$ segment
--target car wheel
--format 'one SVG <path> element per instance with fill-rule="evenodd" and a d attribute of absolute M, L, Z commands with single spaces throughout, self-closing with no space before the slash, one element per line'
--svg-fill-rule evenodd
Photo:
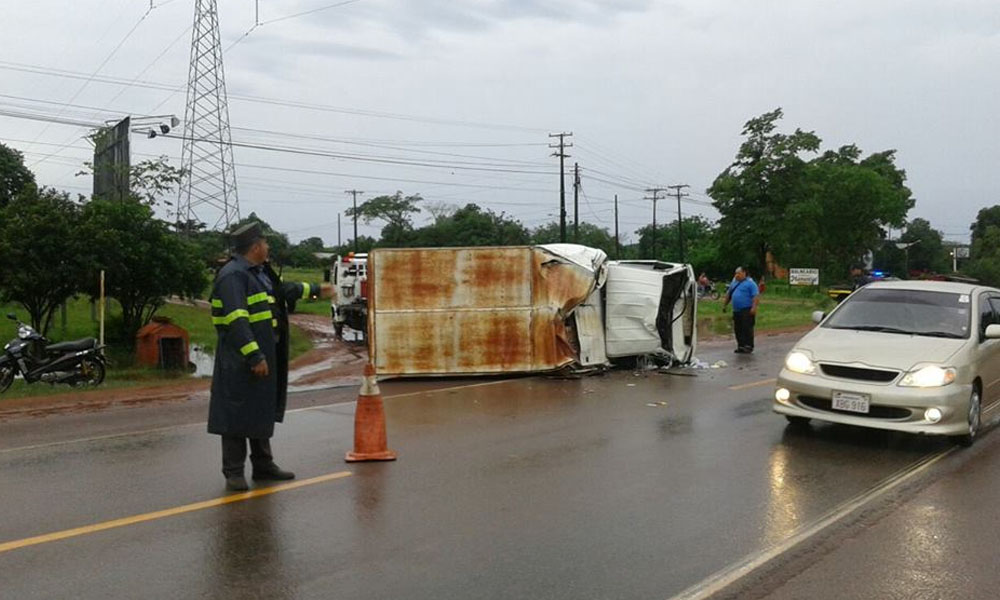
<path fill-rule="evenodd" d="M 968 447 L 973 444 L 977 436 L 981 426 L 981 396 L 978 388 L 974 387 L 970 395 L 968 413 L 968 433 L 957 437 L 957 442 L 964 447 Z"/>
<path fill-rule="evenodd" d="M 811 419 L 806 417 L 787 415 L 785 416 L 789 423 L 793 426 L 800 427 L 804 427 L 809 425 Z"/>

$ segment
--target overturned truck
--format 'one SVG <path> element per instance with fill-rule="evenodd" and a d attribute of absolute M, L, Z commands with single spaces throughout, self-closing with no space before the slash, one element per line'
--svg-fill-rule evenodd
<path fill-rule="evenodd" d="M 368 256 L 368 324 L 369 351 L 379 376 L 471 375 L 601 368 L 628 357 L 649 357 L 664 363 L 682 364 L 690 362 L 696 345 L 696 286 L 690 265 L 650 261 L 609 261 L 604 251 L 572 244 L 554 244 L 537 246 L 412 249 L 375 249 Z"/>

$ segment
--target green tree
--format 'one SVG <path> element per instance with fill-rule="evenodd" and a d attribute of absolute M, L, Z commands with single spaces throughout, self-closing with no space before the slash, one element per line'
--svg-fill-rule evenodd
<path fill-rule="evenodd" d="M 914 204 L 910 190 L 904 185 L 906 174 L 894 164 L 895 154 L 892 150 L 876 153 L 864 158 L 857 146 L 847 145 L 807 161 L 802 154 L 818 152 L 821 141 L 814 133 L 797 130 L 791 135 L 775 134 L 776 122 L 783 115 L 780 108 L 748 122 L 743 132 L 746 137 L 733 164 L 717 177 L 709 192 L 722 216 L 719 222 L 720 247 L 725 255 L 764 269 L 768 251 L 783 266 L 818 266 L 824 278 L 836 278 L 870 251 L 880 247 L 887 226 L 901 226 L 907 212 Z"/>
<path fill-rule="evenodd" d="M 719 238 L 715 227 L 707 220 L 697 215 L 682 219 L 682 227 L 684 243 L 684 260 L 693 265 L 696 271 L 705 271 L 714 275 L 725 274 L 736 265 L 722 264 L 719 246 Z M 664 224 L 658 224 L 656 234 L 656 255 L 653 254 L 653 232 L 651 224 L 637 230 L 639 237 L 638 248 L 640 257 L 675 262 L 681 261 L 677 220 Z"/>
<path fill-rule="evenodd" d="M 784 246 L 788 234 L 785 219 L 787 209 L 801 194 L 807 164 L 802 155 L 819 151 L 820 139 L 816 134 L 798 129 L 791 135 L 774 132 L 784 112 L 779 108 L 748 121 L 741 132 L 745 139 L 738 151 L 734 162 L 717 177 L 708 191 L 721 215 L 718 226 L 721 248 L 733 263 L 756 266 L 763 272 L 769 251 L 773 253 Z"/>
<path fill-rule="evenodd" d="M 423 200 L 419 194 L 404 197 L 401 191 L 397 191 L 395 194 L 375 197 L 359 205 L 355 211 L 354 207 L 349 208 L 345 214 L 352 218 L 356 215 L 368 224 L 375 220 L 385 221 L 381 234 L 380 246 L 406 246 L 413 228 L 411 217 L 422 210 L 416 205 Z"/>
<path fill-rule="evenodd" d="M 921 218 L 915 218 L 907 226 L 906 230 L 900 237 L 899 242 L 913 244 L 906 249 L 905 253 L 908 253 L 908 270 L 916 271 L 940 273 L 949 271 L 951 266 L 947 250 L 945 249 L 941 232 L 932 228 L 930 222 Z"/>
<path fill-rule="evenodd" d="M 289 266 L 304 268 L 315 268 L 321 266 L 322 262 L 315 254 L 324 251 L 324 244 L 322 239 L 318 237 L 310 237 L 292 246 L 290 250 L 289 262 Z"/>
<path fill-rule="evenodd" d="M 0 252 L 9 268 L 0 269 L 0 302 L 17 302 L 28 312 L 32 326 L 44 335 L 48 332 L 54 311 L 81 288 L 85 269 L 87 240 L 80 232 L 80 208 L 67 194 L 47 188 L 38 189 L 32 184 L 23 189 L 14 202 L 0 208 Z"/>
<path fill-rule="evenodd" d="M 601 249 L 610 257 L 616 257 L 616 247 L 614 237 L 607 229 L 582 220 L 579 224 L 579 234 L 577 243 L 590 247 Z M 530 238 L 533 243 L 542 244 L 559 243 L 561 234 L 559 222 L 556 221 L 540 226 L 533 230 Z M 568 230 L 568 234 L 572 239 L 572 225 Z"/>
<path fill-rule="evenodd" d="M 369 236 L 359 235 L 357 242 L 357 253 L 366 253 L 377 246 L 378 240 Z M 331 252 L 338 256 L 344 256 L 351 252 L 355 252 L 355 244 L 353 239 L 343 244 L 332 248 Z"/>
<path fill-rule="evenodd" d="M 118 301 L 122 310 L 123 341 L 131 346 L 139 329 L 147 323 L 170 295 L 197 297 L 207 286 L 207 274 L 196 246 L 179 234 L 171 230 L 168 223 L 155 218 L 152 208 L 134 198 L 124 203 L 97 198 L 83 207 L 83 223 L 78 235 L 87 241 L 92 256 L 88 262 L 86 291 L 95 297 L 98 291 L 99 271 L 105 270 L 106 294 Z"/>
<path fill-rule="evenodd" d="M 433 223 L 413 232 L 408 245 L 430 247 L 486 246 L 502 246 L 528 244 L 529 240 L 529 232 L 520 222 L 508 217 L 503 213 L 497 214 L 488 209 L 484 210 L 475 204 L 469 204 L 448 215 L 441 216 Z"/>
<path fill-rule="evenodd" d="M 254 211 L 249 215 L 230 227 L 230 231 L 235 230 L 251 221 L 258 222 L 267 238 L 268 244 L 270 248 L 270 258 L 271 262 L 280 265 L 290 265 L 292 258 L 292 245 L 289 240 L 287 235 L 279 232 L 268 223 L 258 216 Z M 226 250 L 230 250 L 230 245 L 228 234 L 223 236 Z"/>
<path fill-rule="evenodd" d="M 804 175 L 801 197 L 786 207 L 785 244 L 774 255 L 787 266 L 817 266 L 825 279 L 839 279 L 841 273 L 846 273 L 852 264 L 860 262 L 865 255 L 881 245 L 887 225 L 900 226 L 913 203 L 909 189 L 901 184 L 906 174 L 892 166 L 892 152 L 880 153 L 859 161 L 861 151 L 853 145 L 829 152 L 809 163 Z"/>
<path fill-rule="evenodd" d="M 35 186 L 34 174 L 24 165 L 23 156 L 19 151 L 0 143 L 0 208 L 6 206 L 19 194 L 27 188 Z"/>
<path fill-rule="evenodd" d="M 984 238 L 988 234 L 988 230 L 992 227 L 1000 228 L 1000 205 L 993 206 L 980 209 L 976 219 L 970 227 L 971 235 L 971 240 L 974 246 L 976 241 Z M 970 258 L 977 258 L 976 253 L 972 250 Z M 980 248 L 984 250 L 988 249 L 988 245 Z"/>
<path fill-rule="evenodd" d="M 968 264 L 962 270 L 969 275 L 978 279 L 984 283 L 994 286 L 1000 285 L 1000 205 L 980 209 L 975 221 L 970 228 L 972 232 L 972 242 Z"/>

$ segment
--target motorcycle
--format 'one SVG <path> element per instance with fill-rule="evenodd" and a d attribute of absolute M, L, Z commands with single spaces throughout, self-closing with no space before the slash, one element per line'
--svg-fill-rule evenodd
<path fill-rule="evenodd" d="M 51 344 L 48 339 L 38 333 L 30 326 L 18 320 L 14 313 L 6 316 L 17 323 L 17 337 L 6 344 L 0 357 L 0 393 L 6 392 L 19 373 L 28 384 L 41 381 L 53 384 L 60 383 L 76 386 L 97 386 L 104 380 L 106 369 L 106 359 L 100 351 L 104 348 L 93 337 L 71 341 Z"/>
<path fill-rule="evenodd" d="M 698 287 L 698 299 L 701 300 L 706 299 L 717 300 L 720 298 L 720 294 L 714 283 L 710 283 L 704 286 L 700 285 Z"/>

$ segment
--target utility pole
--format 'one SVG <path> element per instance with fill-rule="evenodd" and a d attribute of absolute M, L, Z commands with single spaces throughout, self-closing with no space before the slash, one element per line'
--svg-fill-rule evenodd
<path fill-rule="evenodd" d="M 338 249 L 341 245 L 342 247 L 341 225 L 341 213 L 338 212 Z"/>
<path fill-rule="evenodd" d="M 354 248 L 354 252 L 358 252 L 358 236 L 357 223 L 358 219 L 357 200 L 357 196 L 365 193 L 362 191 L 352 189 L 345 191 L 345 194 L 351 194 L 353 198 L 353 213 L 354 239 L 353 244 Z"/>
<path fill-rule="evenodd" d="M 652 194 L 652 197 L 645 197 L 644 199 L 652 200 L 653 206 L 652 231 L 652 258 L 656 261 L 657 242 L 656 238 L 657 234 L 656 215 L 657 214 L 656 205 L 659 193 L 666 191 L 666 188 L 660 187 L 653 188 L 647 188 L 645 191 Z"/>
<path fill-rule="evenodd" d="M 685 255 L 683 235 L 682 224 L 681 199 L 690 195 L 689 194 L 681 192 L 681 189 L 691 187 L 686 184 L 680 184 L 677 185 L 666 186 L 674 191 L 674 194 L 677 200 L 678 227 L 679 249 L 680 262 L 685 264 Z"/>
<path fill-rule="evenodd" d="M 578 206 L 578 202 L 580 186 L 580 173 L 578 163 L 574 162 L 574 243 L 579 243 L 579 229 Z"/>
<path fill-rule="evenodd" d="M 565 137 L 569 137 L 573 135 L 572 131 L 555 134 L 549 134 L 550 138 L 558 137 L 559 141 L 557 145 L 549 144 L 549 148 L 558 148 L 557 152 L 555 152 L 550 156 L 556 156 L 560 158 L 560 242 L 566 243 L 566 217 L 565 194 L 564 167 L 564 159 L 570 156 L 565 153 L 565 148 L 572 147 L 573 143 L 565 144 Z"/>
<path fill-rule="evenodd" d="M 615 237 L 616 259 L 620 260 L 621 253 L 619 239 L 619 231 L 618 208 L 618 195 L 615 193 L 614 202 L 615 228 Z"/>

